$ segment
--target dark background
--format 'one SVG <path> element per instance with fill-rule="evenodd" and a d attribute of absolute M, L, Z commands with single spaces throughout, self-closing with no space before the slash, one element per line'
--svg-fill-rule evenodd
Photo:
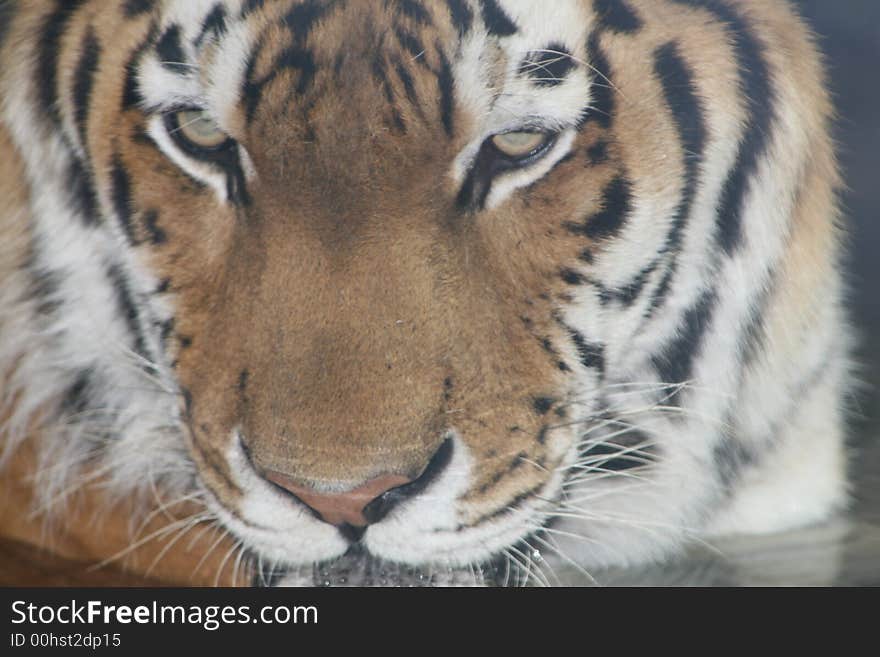
<path fill-rule="evenodd" d="M 830 86 L 838 109 L 836 135 L 847 188 L 843 192 L 843 207 L 850 228 L 849 265 L 851 288 L 851 316 L 859 331 L 859 347 L 855 356 L 858 372 L 864 384 L 853 403 L 852 442 L 857 450 L 854 465 L 861 482 L 859 498 L 880 517 L 880 446 L 880 149 L 880 0 L 794 0 L 813 28 L 826 55 Z"/>

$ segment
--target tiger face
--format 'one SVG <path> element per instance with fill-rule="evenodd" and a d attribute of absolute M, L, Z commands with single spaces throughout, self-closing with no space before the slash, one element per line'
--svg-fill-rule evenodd
<path fill-rule="evenodd" d="M 4 151 L 23 171 L 27 199 L 1 220 L 27 234 L 26 256 L 5 287 L 29 291 L 5 307 L 22 309 L 27 320 L 0 323 L 0 333 L 41 347 L 3 352 L 13 427 L 41 407 L 43 461 L 65 463 L 42 480 L 55 493 L 95 467 L 116 496 L 152 485 L 195 499 L 250 555 L 281 568 L 332 560 L 355 549 L 390 562 L 467 567 L 504 554 L 519 564 L 534 550 L 556 550 L 591 567 L 657 558 L 694 535 L 779 529 L 822 518 L 844 500 L 840 404 L 846 377 L 834 203 L 835 163 L 827 135 L 828 106 L 817 58 L 804 29 L 782 1 L 646 0 L 430 0 L 198 0 L 11 3 L 2 82 Z"/>

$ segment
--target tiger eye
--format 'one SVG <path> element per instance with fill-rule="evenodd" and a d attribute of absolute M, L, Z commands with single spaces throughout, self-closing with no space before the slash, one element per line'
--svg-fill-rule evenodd
<path fill-rule="evenodd" d="M 177 127 L 177 133 L 198 148 L 209 150 L 218 148 L 227 142 L 230 137 L 202 110 L 184 110 L 175 113 L 174 117 Z"/>
<path fill-rule="evenodd" d="M 520 132 L 511 132 L 499 134 L 492 138 L 492 142 L 496 149 L 504 155 L 513 159 L 523 159 L 533 154 L 546 144 L 550 138 L 547 133 L 522 131 Z"/>

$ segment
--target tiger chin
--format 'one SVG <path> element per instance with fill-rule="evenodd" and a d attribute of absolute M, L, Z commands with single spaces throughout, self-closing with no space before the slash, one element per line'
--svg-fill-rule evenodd
<path fill-rule="evenodd" d="M 0 423 L 8 504 L 0 519 L 4 535 L 90 563 L 118 562 L 130 571 L 181 583 L 285 583 L 356 560 L 457 583 L 498 563 L 546 583 L 537 555 L 555 553 L 587 570 L 655 561 L 717 536 L 778 531 L 824 520 L 847 503 L 844 405 L 850 382 L 836 189 L 839 185 L 824 72 L 810 34 L 785 0 L 78 0 L 0 2 Z M 153 544 L 151 557 L 130 558 Z"/>

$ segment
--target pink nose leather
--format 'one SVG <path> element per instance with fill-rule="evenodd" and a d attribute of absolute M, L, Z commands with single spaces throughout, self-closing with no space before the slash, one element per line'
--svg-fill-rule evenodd
<path fill-rule="evenodd" d="M 297 484 L 290 478 L 282 474 L 270 471 L 265 474 L 267 479 L 291 493 L 317 513 L 327 523 L 339 526 L 348 524 L 357 527 L 366 527 L 369 523 L 363 513 L 366 506 L 389 490 L 408 484 L 412 480 L 399 475 L 387 475 L 376 478 L 349 492 L 336 494 L 327 494 Z"/>

